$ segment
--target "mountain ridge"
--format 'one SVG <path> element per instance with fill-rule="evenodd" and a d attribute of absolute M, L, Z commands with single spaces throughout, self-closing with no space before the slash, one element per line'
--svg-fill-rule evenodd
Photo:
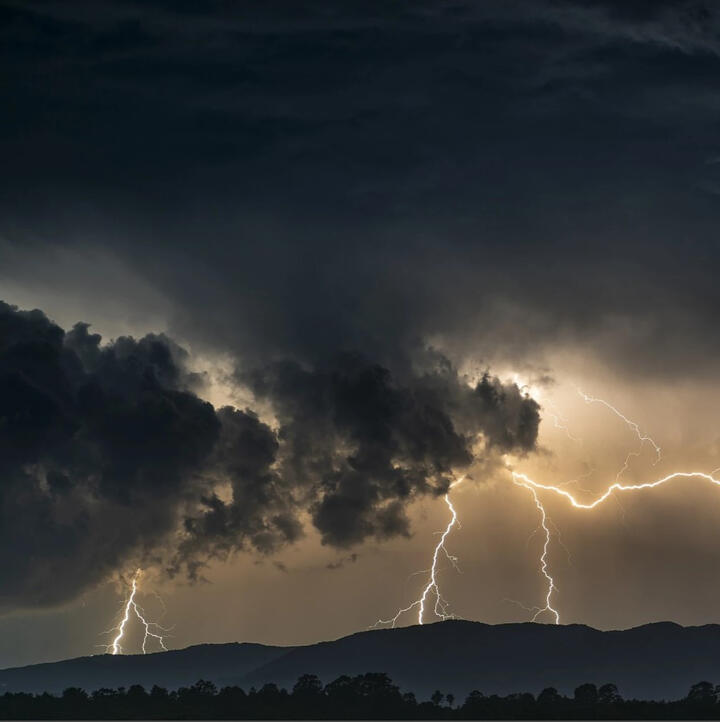
<path fill-rule="evenodd" d="M 236 642 L 194 645 L 183 649 L 144 655 L 97 655 L 0 670 L 0 691 L 59 692 L 68 685 L 92 689 L 140 684 L 149 688 L 154 684 L 170 688 L 184 687 L 202 678 L 220 685 L 259 686 L 269 682 L 290 688 L 301 674 L 316 674 L 325 684 L 344 674 L 351 675 L 385 671 L 402 688 L 424 698 L 436 689 L 452 693 L 459 699 L 475 688 L 485 693 L 538 692 L 550 685 L 567 694 L 583 682 L 615 682 L 624 696 L 649 699 L 678 698 L 686 694 L 690 685 L 701 680 L 720 681 L 720 624 L 685 627 L 673 622 L 656 622 L 624 630 L 601 631 L 583 624 L 551 625 L 528 622 L 493 625 L 461 620 L 451 620 L 427 625 L 362 631 L 337 639 L 307 645 L 279 646 Z"/>

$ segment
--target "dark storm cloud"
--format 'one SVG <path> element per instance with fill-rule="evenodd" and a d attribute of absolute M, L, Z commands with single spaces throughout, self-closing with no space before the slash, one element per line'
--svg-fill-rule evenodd
<path fill-rule="evenodd" d="M 620 0 L 557 0 L 548 4 L 536 3 L 537 8 L 545 7 L 540 12 L 549 20 L 555 22 L 571 31 L 595 34 L 606 38 L 641 44 L 654 44 L 689 53 L 698 51 L 716 53 L 720 50 L 720 14 L 715 4 L 704 0 L 642 0 L 634 2 L 624 2 Z"/>
<path fill-rule="evenodd" d="M 405 507 L 414 497 L 445 492 L 455 470 L 470 466 L 478 447 L 486 456 L 494 450 L 524 453 L 534 448 L 539 418 L 537 403 L 486 375 L 475 387 L 467 386 L 448 363 L 439 363 L 437 369 L 396 382 L 388 370 L 358 357 L 344 356 L 328 368 L 307 371 L 294 362 L 278 363 L 243 375 L 261 400 L 269 400 L 281 424 L 277 433 L 250 411 L 225 407 L 217 410 L 190 391 L 200 380 L 186 369 L 186 352 L 166 336 L 122 337 L 106 345 L 82 323 L 66 333 L 39 311 L 25 312 L 0 302 L 0 538 L 4 551 L 0 565 L 2 608 L 59 604 L 129 563 L 158 563 L 170 558 L 172 571 L 187 570 L 193 578 L 209 557 L 223 557 L 239 549 L 268 553 L 302 536 L 302 514 L 308 510 L 325 543 L 342 548 L 372 537 L 381 539 L 410 532 Z"/>
<path fill-rule="evenodd" d="M 169 300 L 168 322 L 175 334 L 207 347 L 261 360 L 277 355 L 315 363 L 345 349 L 357 349 L 388 363 L 437 336 L 455 353 L 533 363 L 548 347 L 585 347 L 626 374 L 708 373 L 717 348 L 713 309 L 720 300 L 709 268 L 718 259 L 716 167 L 705 162 L 717 152 L 718 9 L 711 2 L 576 2 L 318 2 L 238 4 L 29 2 L 4 4 L 2 30 L 4 88 L 10 98 L 0 123 L 6 182 L 0 189 L 4 244 L 15 252 L 0 274 L 15 279 L 33 266 L 19 262 L 23 248 L 88 251 L 101 245 Z M 53 282 L 81 288 L 89 282 L 78 276 Z"/>
<path fill-rule="evenodd" d="M 197 487 L 196 474 L 217 441 L 220 425 L 211 406 L 180 387 L 181 373 L 172 356 L 176 349 L 165 337 L 122 338 L 110 346 L 100 347 L 100 336 L 88 334 L 87 327 L 80 324 L 67 334 L 38 311 L 22 312 L 0 303 L 0 501 L 3 554 L 0 569 L 3 582 L 2 606 L 53 604 L 65 600 L 122 565 L 129 558 L 140 559 L 151 552 L 177 522 L 178 505 Z"/>
<path fill-rule="evenodd" d="M 176 574 L 184 568 L 195 579 L 209 557 L 225 557 L 232 552 L 241 549 L 253 549 L 266 553 L 274 551 L 283 544 L 295 541 L 302 535 L 302 526 L 298 517 L 301 507 L 293 492 L 293 484 L 281 476 L 276 469 L 280 446 L 275 433 L 252 412 L 225 407 L 217 412 L 222 424 L 220 438 L 208 462 L 216 481 L 229 483 L 231 488 L 230 501 L 224 501 L 214 492 L 203 495 L 200 500 L 204 511 L 184 518 L 185 535 L 172 561 L 171 572 Z"/>
<path fill-rule="evenodd" d="M 295 363 L 278 363 L 242 376 L 259 399 L 269 399 L 278 418 L 280 438 L 285 447 L 281 474 L 298 489 L 308 490 L 313 521 L 325 543 L 346 547 L 370 537 L 381 539 L 410 532 L 405 510 L 406 503 L 419 495 L 444 493 L 453 479 L 453 470 L 467 468 L 473 459 L 472 442 L 482 435 L 488 450 L 527 452 L 534 448 L 539 422 L 539 406 L 512 386 L 507 387 L 486 375 L 473 387 L 463 382 L 455 369 L 441 359 L 434 369 L 397 379 L 385 368 L 356 355 L 344 355 L 322 368 L 306 369 Z"/>
<path fill-rule="evenodd" d="M 293 361 L 281 362 L 237 374 L 240 381 L 254 391 L 257 400 L 269 403 L 278 421 L 277 435 L 250 413 L 222 408 L 223 434 L 211 464 L 231 481 L 231 499 L 223 501 L 219 496 L 205 497 L 206 512 L 185 522 L 187 535 L 175 560 L 175 569 L 187 566 L 193 576 L 206 555 L 223 557 L 249 543 L 260 551 L 270 551 L 302 535 L 297 511 L 307 510 L 324 543 L 342 549 L 370 539 L 382 540 L 410 533 L 407 505 L 421 496 L 443 494 L 458 474 L 478 458 L 509 452 L 524 454 L 535 449 L 539 423 L 539 406 L 513 385 L 505 385 L 486 374 L 474 385 L 469 385 L 448 362 L 433 355 L 433 368 L 407 371 L 398 379 L 386 368 L 357 355 L 345 354 L 320 367 L 306 368 Z"/>

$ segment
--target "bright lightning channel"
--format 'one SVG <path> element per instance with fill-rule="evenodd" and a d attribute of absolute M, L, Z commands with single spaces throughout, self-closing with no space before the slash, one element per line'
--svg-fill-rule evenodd
<path fill-rule="evenodd" d="M 561 621 L 558 612 L 550 606 L 550 600 L 553 593 L 557 588 L 547 566 L 547 550 L 550 538 L 548 529 L 545 523 L 547 515 L 537 493 L 539 490 L 550 491 L 567 499 L 574 508 L 584 510 L 593 510 L 604 502 L 616 492 L 638 491 L 656 488 L 676 479 L 689 479 L 694 478 L 706 480 L 715 485 L 720 487 L 720 480 L 711 473 L 696 471 L 692 472 L 674 472 L 651 482 L 647 482 L 639 484 L 624 484 L 616 481 L 609 486 L 606 491 L 591 502 L 585 503 L 578 501 L 573 494 L 560 486 L 545 484 L 533 480 L 523 473 L 512 472 L 513 482 L 530 490 L 542 517 L 542 525 L 546 532 L 545 543 L 541 557 L 541 571 L 547 581 L 546 607 L 535 615 L 533 622 L 540 613 L 547 610 L 555 614 L 556 624 Z"/>
<path fill-rule="evenodd" d="M 517 478 L 513 471 L 513 479 L 514 483 L 528 489 L 531 493 L 541 516 L 540 525 L 544 533 L 544 540 L 542 552 L 540 559 L 540 566 L 541 572 L 547 583 L 547 590 L 545 600 L 545 606 L 542 608 L 537 608 L 532 619 L 534 623 L 542 614 L 547 612 L 553 615 L 556 624 L 560 624 L 560 616 L 558 610 L 552 606 L 552 598 L 553 594 L 556 590 L 556 586 L 554 580 L 549 571 L 548 560 L 548 549 L 551 539 L 551 533 L 547 524 L 548 518 L 546 511 L 538 496 L 536 489 L 532 486 Z"/>
<path fill-rule="evenodd" d="M 606 491 L 593 501 L 589 503 L 584 503 L 577 500 L 572 493 L 563 488 L 534 481 L 524 474 L 517 472 L 512 472 L 513 480 L 520 485 L 535 490 L 551 491 L 568 499 L 574 508 L 585 510 L 590 510 L 594 509 L 605 501 L 616 491 L 635 491 L 655 488 L 675 479 L 700 478 L 720 487 L 720 481 L 710 473 L 695 471 L 693 472 L 674 472 L 654 481 L 637 484 L 626 484 L 615 482 L 608 487 Z"/>
<path fill-rule="evenodd" d="M 423 625 L 428 599 L 434 597 L 433 613 L 441 620 L 453 619 L 457 617 L 449 610 L 449 604 L 442 595 L 438 584 L 437 573 L 438 561 L 441 551 L 455 568 L 459 570 L 457 557 L 450 554 L 445 546 L 446 539 L 456 525 L 460 526 L 456 510 L 451 501 L 449 493 L 451 489 L 462 483 L 467 477 L 463 476 L 450 484 L 447 492 L 444 496 L 444 500 L 451 514 L 451 517 L 434 550 L 431 566 L 429 570 L 430 575 L 428 581 L 419 598 L 406 607 L 398 610 L 394 617 L 387 619 L 379 619 L 372 627 L 377 627 L 383 625 L 390 625 L 395 628 L 400 617 L 414 609 L 418 609 L 417 624 Z"/>
<path fill-rule="evenodd" d="M 170 630 L 146 619 L 144 610 L 136 601 L 139 580 L 142 574 L 142 569 L 137 569 L 132 579 L 130 593 L 124 605 L 123 615 L 118 625 L 107 632 L 116 634 L 111 643 L 106 646 L 106 652 L 115 655 L 124 653 L 121 643 L 125 635 L 127 625 L 133 613 L 144 627 L 144 635 L 142 643 L 142 653 L 147 654 L 147 645 L 150 639 L 156 639 L 162 650 L 167 651 L 164 641 L 166 634 Z"/>
<path fill-rule="evenodd" d="M 621 477 L 629 467 L 630 459 L 639 456 L 640 451 L 629 451 L 622 466 L 616 475 L 615 480 L 602 495 L 591 504 L 582 504 L 576 500 L 574 496 L 563 488 L 568 484 L 552 485 L 545 485 L 535 482 L 524 474 L 512 472 L 513 483 L 530 490 L 541 517 L 540 525 L 544 532 L 545 538 L 539 562 L 541 574 L 547 582 L 546 603 L 544 608 L 535 608 L 536 612 L 531 621 L 535 621 L 542 613 L 549 612 L 554 616 L 555 624 L 560 624 L 560 614 L 551 604 L 553 594 L 557 588 L 549 569 L 548 558 L 548 549 L 551 539 L 551 534 L 547 523 L 549 518 L 537 490 L 551 490 L 569 499 L 575 508 L 591 509 L 600 504 L 612 495 L 614 491 L 627 491 L 655 487 L 678 476 L 685 476 L 689 477 L 701 475 L 718 483 L 711 475 L 698 473 L 676 473 L 655 482 L 641 485 L 625 485 L 620 482 Z M 591 396 L 576 387 L 578 393 L 587 404 L 596 403 L 603 405 L 617 416 L 632 430 L 639 440 L 641 449 L 645 444 L 650 444 L 655 451 L 656 457 L 653 466 L 661 460 L 661 448 L 650 436 L 642 432 L 638 424 L 627 417 L 613 405 L 603 399 Z M 565 428 L 558 425 L 558 414 L 552 413 L 557 428 Z"/>

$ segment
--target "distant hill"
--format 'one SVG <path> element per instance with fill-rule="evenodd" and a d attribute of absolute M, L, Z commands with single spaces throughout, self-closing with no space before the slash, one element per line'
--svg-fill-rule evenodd
<path fill-rule="evenodd" d="M 289 647 L 276 647 L 247 643 L 197 645 L 180 650 L 142 655 L 97 655 L 61 661 L 0 670 L 0 691 L 59 692 L 71 685 L 91 690 L 140 684 L 149 689 L 155 684 L 168 688 L 188 686 L 202 678 L 222 683 L 225 678 L 236 680 L 293 649 Z"/>
<path fill-rule="evenodd" d="M 102 655 L 0 671 L 0 691 L 60 691 L 69 685 L 91 689 L 141 684 L 149 688 L 154 684 L 171 688 L 190 684 L 203 677 L 219 685 L 236 684 L 247 688 L 273 682 L 290 688 L 301 674 L 311 673 L 328 682 L 343 674 L 353 675 L 371 671 L 386 672 L 404 689 L 426 698 L 435 689 L 455 694 L 458 700 L 475 688 L 487 694 L 527 691 L 535 693 L 550 685 L 567 694 L 583 682 L 615 682 L 623 696 L 650 699 L 671 699 L 685 696 L 691 684 L 703 680 L 720 683 L 720 626 L 684 627 L 671 623 L 657 623 L 620 631 L 599 631 L 583 625 L 506 624 L 494 625 L 463 621 L 449 621 L 429 625 L 361 632 L 341 639 L 300 647 L 272 647 L 255 644 L 204 645 L 150 655 L 116 656 Z"/>

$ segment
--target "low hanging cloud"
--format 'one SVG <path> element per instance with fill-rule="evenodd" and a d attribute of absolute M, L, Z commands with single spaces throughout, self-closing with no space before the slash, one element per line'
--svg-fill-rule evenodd
<path fill-rule="evenodd" d="M 245 541 L 266 552 L 300 536 L 301 529 L 293 510 L 307 511 L 324 544 L 345 549 L 369 539 L 381 540 L 411 534 L 407 505 L 420 496 L 445 494 L 458 471 L 468 468 L 480 454 L 527 453 L 535 447 L 539 422 L 539 406 L 513 385 L 505 385 L 486 373 L 475 385 L 468 385 L 452 366 L 440 357 L 431 369 L 394 376 L 388 369 L 357 354 L 342 354 L 326 364 L 309 368 L 288 360 L 238 374 L 238 380 L 253 391 L 257 399 L 271 404 L 279 425 L 273 437 L 267 425 L 259 435 L 264 453 L 252 455 L 248 446 L 257 430 L 241 429 L 248 421 L 248 413 L 225 409 L 220 412 L 242 423 L 230 435 L 222 465 L 232 483 L 232 498 L 226 502 L 216 496 L 206 499 L 206 513 L 185 522 L 189 536 L 183 543 L 178 560 L 202 558 L 201 550 L 221 556 L 239 547 Z"/>
<path fill-rule="evenodd" d="M 221 425 L 212 406 L 183 388 L 184 379 L 174 345 L 166 337 L 122 338 L 106 347 L 81 324 L 67 334 L 39 311 L 22 312 L 0 303 L 0 519 L 2 607 L 51 605 L 66 600 L 124 565 L 130 559 L 150 555 L 177 524 L 179 507 L 197 492 L 201 468 L 217 444 Z"/>
<path fill-rule="evenodd" d="M 171 572 L 196 576 L 205 561 L 243 549 L 267 554 L 303 536 L 303 520 L 308 516 L 326 544 L 341 550 L 371 539 L 411 534 L 406 506 L 417 497 L 444 494 L 457 472 L 467 468 L 483 454 L 532 451 L 537 437 L 539 406 L 513 386 L 486 375 L 471 386 L 439 356 L 430 367 L 396 373 L 359 355 L 345 354 L 311 368 L 286 360 L 239 373 L 237 379 L 273 410 L 278 426 L 273 428 L 250 409 L 216 408 L 197 396 L 198 379 L 188 369 L 188 354 L 167 336 L 122 337 L 106 345 L 82 323 L 65 332 L 39 311 L 25 312 L 0 302 L 0 520 L 2 609 L 59 604 L 131 563 L 166 564 Z"/>

